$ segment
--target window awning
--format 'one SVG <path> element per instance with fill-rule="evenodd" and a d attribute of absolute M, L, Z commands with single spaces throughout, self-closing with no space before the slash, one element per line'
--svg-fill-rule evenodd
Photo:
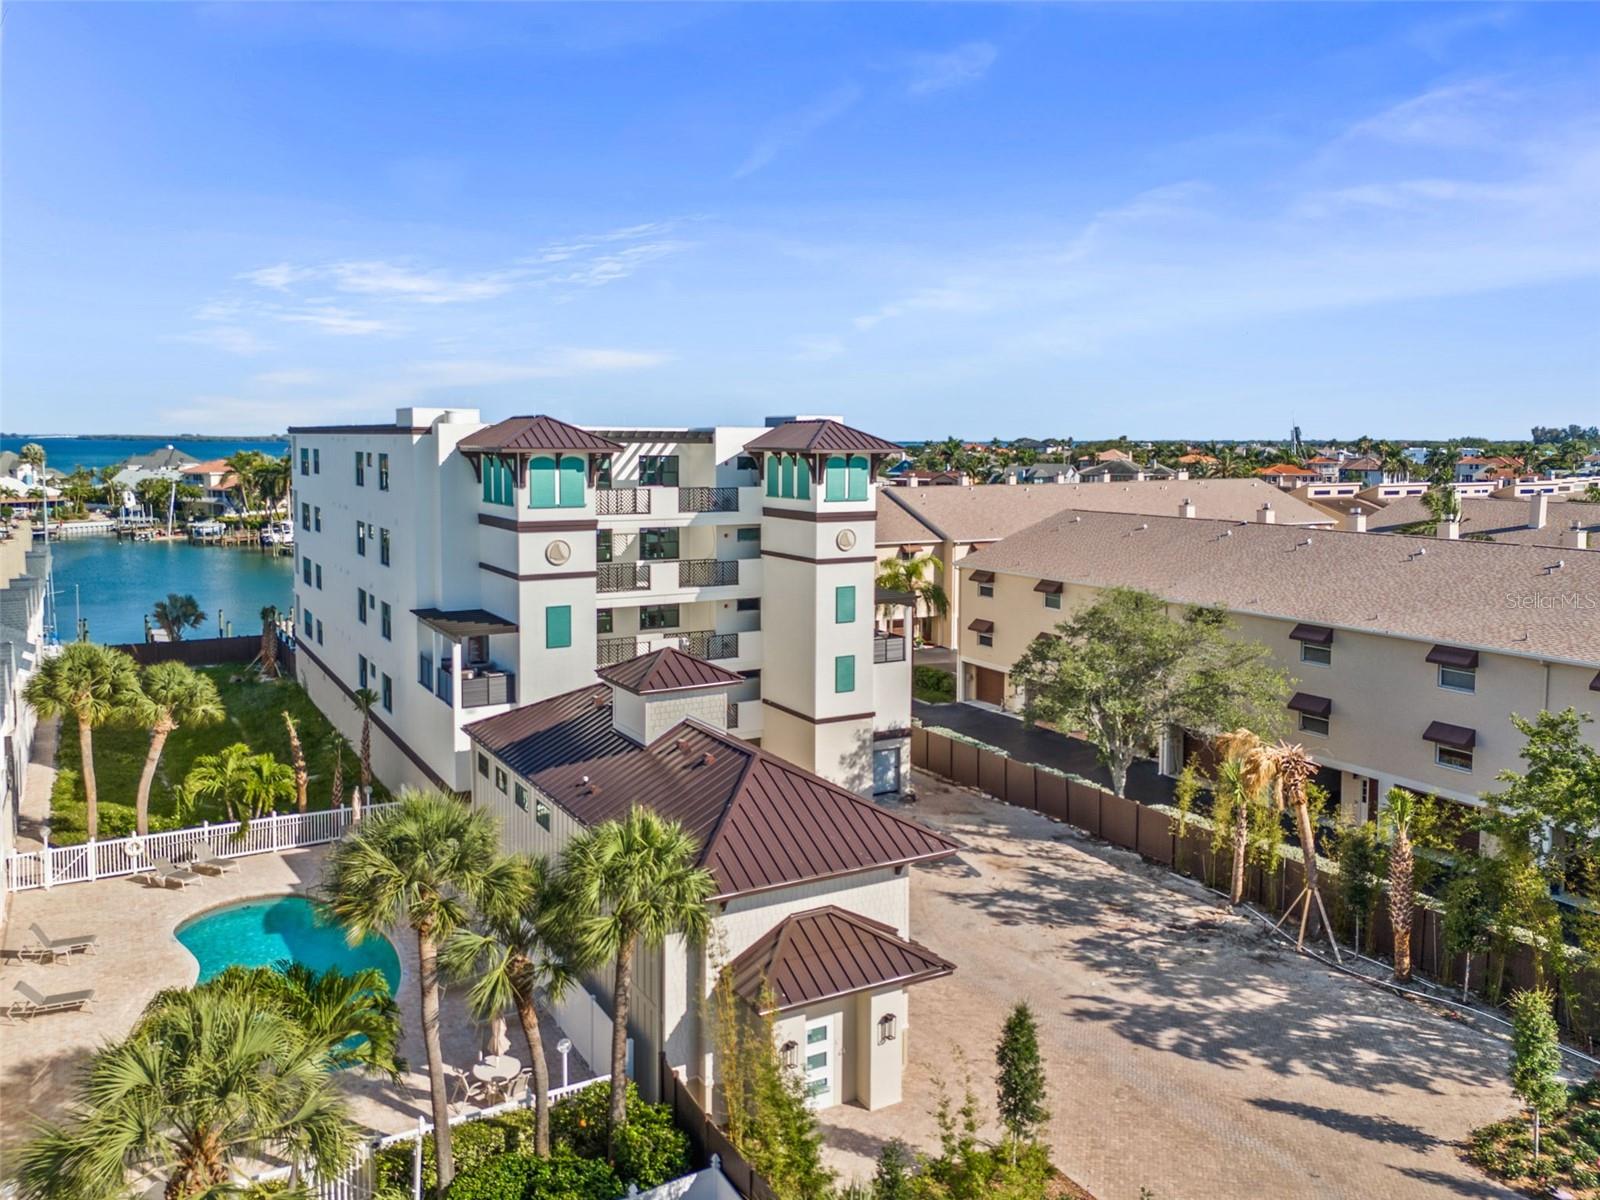
<path fill-rule="evenodd" d="M 1439 721 L 1432 721 L 1423 734 L 1424 740 L 1448 747 L 1461 750 L 1469 750 L 1474 747 L 1476 735 L 1473 729 Z"/>
<path fill-rule="evenodd" d="M 1035 592 L 1047 594 L 1060 594 L 1063 590 L 1063 583 L 1049 580 L 1041 580 L 1033 586 Z"/>
<path fill-rule="evenodd" d="M 1600 673 L 1597 673 L 1595 677 L 1591 681 L 1589 685 L 1589 690 L 1593 691 L 1600 692 Z"/>
<path fill-rule="evenodd" d="M 1289 636 L 1292 640 L 1324 646 L 1331 645 L 1334 632 L 1332 628 L 1300 622 L 1292 629 Z"/>
<path fill-rule="evenodd" d="M 1479 664 L 1479 652 L 1473 650 L 1442 645 L 1435 645 L 1426 656 L 1426 661 L 1441 666 L 1462 669 L 1476 669 Z"/>
<path fill-rule="evenodd" d="M 995 576 L 992 571 L 981 570 L 971 571 L 971 577 L 972 581 L 980 584 L 989 584 L 994 582 Z"/>
<path fill-rule="evenodd" d="M 1288 701 L 1287 706 L 1290 710 L 1314 717 L 1326 719 L 1331 715 L 1332 699 L 1298 691 Z"/>
<path fill-rule="evenodd" d="M 982 634 L 992 633 L 995 623 L 991 620 L 979 618 L 970 622 L 967 628 L 972 631 Z"/>

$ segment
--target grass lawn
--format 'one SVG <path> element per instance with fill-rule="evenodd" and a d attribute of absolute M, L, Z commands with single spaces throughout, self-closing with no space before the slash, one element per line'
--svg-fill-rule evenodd
<path fill-rule="evenodd" d="M 264 681 L 236 666 L 197 668 L 215 682 L 227 716 L 222 722 L 205 728 L 177 730 L 168 738 L 153 785 L 150 806 L 152 832 L 207 820 L 226 820 L 221 805 L 204 801 L 189 822 L 176 817 L 175 792 L 198 756 L 215 753 L 235 742 L 244 742 L 257 752 L 269 752 L 284 763 L 291 763 L 288 735 L 281 714 L 286 711 L 296 718 L 310 774 L 308 805 L 312 810 L 328 808 L 333 762 L 333 728 L 293 680 Z M 147 728 L 105 725 L 94 730 L 94 756 L 99 796 L 99 836 L 103 839 L 130 835 L 134 830 L 136 789 L 150 741 Z M 85 805 L 76 723 L 70 716 L 63 719 L 59 742 L 58 775 L 52 794 L 51 838 L 57 844 L 83 842 Z M 357 781 L 359 769 L 354 747 L 349 747 L 345 765 L 346 796 Z M 374 781 L 375 801 L 388 798 L 384 788 Z"/>
<path fill-rule="evenodd" d="M 935 667 L 925 666 L 915 666 L 913 672 L 912 692 L 915 699 L 930 703 L 951 703 L 955 697 L 955 680 L 953 674 Z"/>

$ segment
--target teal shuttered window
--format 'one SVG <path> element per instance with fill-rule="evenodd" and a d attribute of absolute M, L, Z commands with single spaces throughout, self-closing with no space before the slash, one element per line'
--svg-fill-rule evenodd
<path fill-rule="evenodd" d="M 571 606 L 550 606 L 546 608 L 546 648 L 566 648 L 572 645 L 572 613 Z"/>
<path fill-rule="evenodd" d="M 848 693 L 855 691 L 855 657 L 851 655 L 843 655 L 835 657 L 835 693 Z"/>
<path fill-rule="evenodd" d="M 852 623 L 856 620 L 856 590 L 854 586 L 840 586 L 835 589 L 835 622 L 841 624 Z"/>
<path fill-rule="evenodd" d="M 506 505 L 514 505 L 515 476 L 513 467 L 505 460 L 496 456 L 484 456 L 481 469 L 483 490 L 482 495 L 483 502 Z"/>

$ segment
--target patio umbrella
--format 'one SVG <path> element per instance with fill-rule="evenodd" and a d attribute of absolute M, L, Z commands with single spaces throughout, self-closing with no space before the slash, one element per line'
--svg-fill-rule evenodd
<path fill-rule="evenodd" d="M 489 1056 L 499 1056 L 507 1054 L 510 1048 L 510 1042 L 507 1029 L 507 1023 L 503 1014 L 496 1014 L 489 1023 L 488 1051 Z"/>

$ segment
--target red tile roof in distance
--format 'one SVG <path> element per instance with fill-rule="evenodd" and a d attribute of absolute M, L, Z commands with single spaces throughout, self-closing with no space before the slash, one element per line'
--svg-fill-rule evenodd
<path fill-rule="evenodd" d="M 952 973 L 954 965 L 920 944 L 901 938 L 892 927 L 831 905 L 790 915 L 730 963 L 734 991 L 753 1003 L 761 1003 L 764 984 L 770 986 L 773 1008 L 781 1010 L 897 983 L 903 986 Z"/>
<path fill-rule="evenodd" d="M 526 416 L 508 418 L 462 439 L 457 448 L 467 452 L 537 451 L 541 450 L 615 452 L 622 448 L 620 444 L 578 427 L 547 416 Z"/>
<path fill-rule="evenodd" d="M 787 422 L 771 429 L 745 444 L 745 450 L 789 452 L 831 452 L 904 453 L 900 445 L 831 420 L 803 420 Z"/>
<path fill-rule="evenodd" d="M 467 725 L 466 733 L 586 826 L 624 817 L 637 804 L 682 824 L 701 844 L 700 863 L 713 873 L 719 897 L 727 897 L 884 867 L 945 858 L 960 849 L 956 842 L 891 812 L 733 736 L 693 720 L 685 721 L 643 748 L 613 728 L 610 687 L 602 684 L 580 689 Z"/>
<path fill-rule="evenodd" d="M 672 647 L 666 647 L 595 672 L 601 679 L 627 691 L 641 695 L 675 690 L 727 686 L 744 682 L 742 676 Z"/>

